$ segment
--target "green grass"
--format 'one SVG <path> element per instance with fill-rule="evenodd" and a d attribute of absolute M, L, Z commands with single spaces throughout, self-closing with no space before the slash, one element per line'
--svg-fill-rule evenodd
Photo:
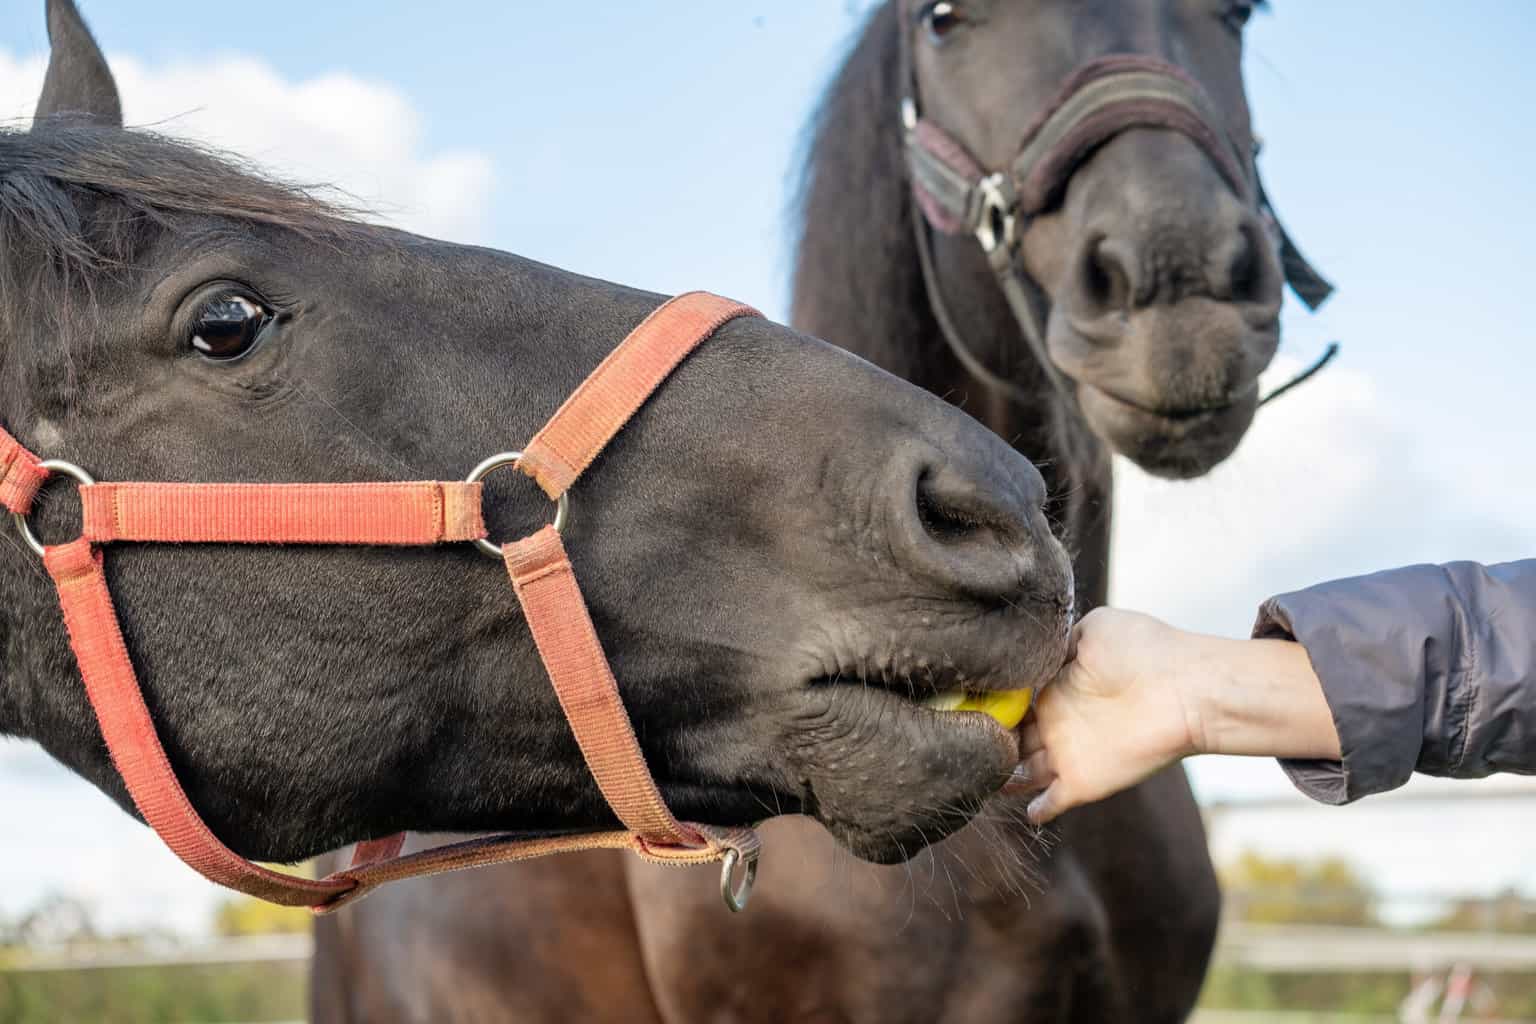
<path fill-rule="evenodd" d="M 239 965 L 126 968 L 0 973 L 0 1024 L 220 1024 L 303 1020 L 307 1013 L 307 971 L 303 964 L 243 964 Z"/>

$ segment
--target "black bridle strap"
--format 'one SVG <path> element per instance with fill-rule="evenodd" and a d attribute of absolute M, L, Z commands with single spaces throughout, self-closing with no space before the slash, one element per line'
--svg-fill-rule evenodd
<path fill-rule="evenodd" d="M 1261 398 L 1258 404 L 1261 407 L 1281 397 L 1307 381 L 1323 369 L 1337 356 L 1341 347 L 1339 342 L 1333 341 L 1327 345 L 1322 355 L 1311 364 L 1288 381 Z"/>
<path fill-rule="evenodd" d="M 1336 290 L 1334 285 L 1325 278 L 1301 252 L 1285 227 L 1267 193 L 1257 166 L 1258 144 L 1255 147 L 1254 177 L 1260 208 L 1269 220 L 1279 241 L 1281 262 L 1284 279 L 1296 295 L 1314 313 Z"/>
<path fill-rule="evenodd" d="M 1276 214 L 1259 175 L 1256 158 L 1245 163 L 1217 131 L 1200 87 L 1179 68 L 1157 60 L 1128 54 L 1101 58 L 1076 70 L 1029 131 L 1007 174 L 988 174 L 957 140 L 918 115 L 916 76 L 905 26 L 899 28 L 901 73 L 905 90 L 901 111 L 906 156 L 916 202 L 913 228 L 924 284 L 940 331 L 955 357 L 970 374 L 1015 402 L 1028 404 L 1036 398 L 1013 381 L 993 372 L 967 345 L 944 302 L 935 270 L 930 229 L 976 237 L 1033 356 L 1058 392 L 1071 396 L 1074 388 L 1049 355 L 1037 287 L 1016 261 L 1026 217 L 1046 208 L 1084 159 L 1110 138 L 1135 126 L 1178 131 L 1199 145 L 1238 195 L 1254 203 L 1269 221 L 1279 249 L 1285 280 L 1309 309 L 1316 310 L 1335 289 L 1302 255 Z M 1338 351 L 1335 342 L 1316 364 L 1263 399 L 1261 405 L 1292 389 L 1326 365 Z"/>
<path fill-rule="evenodd" d="M 923 279 L 932 312 L 948 347 L 965 370 L 984 384 L 1018 404 L 1030 406 L 1038 402 L 1039 396 L 1031 394 L 1017 383 L 994 372 L 971 351 L 950 314 L 937 278 L 932 251 L 931 229 L 919 210 L 912 213 L 914 237 Z M 1050 356 L 1037 307 L 1025 290 L 1033 283 L 1012 266 L 1012 254 L 1006 247 L 997 246 L 987 252 L 988 262 L 1032 355 L 1055 389 L 1067 398 L 1073 394 L 1073 387 Z"/>

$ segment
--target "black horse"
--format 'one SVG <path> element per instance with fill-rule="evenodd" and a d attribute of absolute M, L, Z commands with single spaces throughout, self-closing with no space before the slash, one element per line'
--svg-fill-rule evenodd
<path fill-rule="evenodd" d="M 1018 757 L 1013 736 L 982 715 L 933 713 L 909 699 L 903 651 L 951 653 L 956 665 L 930 685 L 1015 686 L 1049 675 L 1063 657 L 1069 567 L 1043 516 L 1040 475 L 968 417 L 860 360 L 780 326 L 736 320 L 683 365 L 581 481 L 567 540 L 651 767 L 677 813 L 720 825 L 757 820 L 767 805 L 818 814 L 859 854 L 888 860 L 963 824 Z M 124 128 L 113 78 L 71 2 L 50 0 L 52 57 L 33 129 L 0 133 L 0 414 L 6 428 L 43 457 L 68 458 L 107 480 L 328 481 L 459 478 L 481 457 L 524 440 L 659 298 L 493 251 L 447 244 L 350 221 L 317 200 L 184 145 Z M 196 808 L 226 844 L 252 859 L 290 861 L 396 830 L 595 829 L 612 821 L 565 724 L 502 572 L 467 545 L 437 550 L 123 546 L 106 559 L 126 638 L 162 741 Z M 14 541 L 0 552 L 0 732 L 30 738 L 131 810 L 87 705 L 51 587 L 30 552 Z M 487 504 L 496 537 L 541 521 L 543 500 L 532 487 L 505 484 Z M 75 536 L 73 500 L 54 487 L 32 523 L 48 540 Z M 891 689 L 845 684 L 855 663 L 886 668 Z"/>
<path fill-rule="evenodd" d="M 1081 610 L 1104 603 L 1108 581 L 1112 449 L 1163 476 L 1201 475 L 1234 451 L 1258 407 L 1257 377 L 1276 350 L 1283 278 L 1301 274 L 1258 189 L 1241 67 L 1243 26 L 1255 5 L 1244 0 L 892 0 L 875 11 L 824 99 L 809 143 L 794 290 L 794 323 L 962 405 L 1045 470 L 1052 515 L 1071 541 Z M 1022 804 L 995 799 L 981 823 L 895 869 L 847 862 L 819 827 L 793 818 L 769 823 L 759 899 L 746 919 L 726 919 L 698 878 L 600 856 L 429 882 L 382 895 L 323 933 L 315 985 L 323 1018 L 562 1020 L 574 1005 L 586 1020 L 1067 1021 L 1104 1024 L 1182 1021 L 1194 1004 L 1214 938 L 1220 900 L 1197 809 L 1181 771 L 1171 770 L 1108 802 L 1070 815 L 1045 841 L 1022 824 Z M 1112 55 L 1159 61 L 1199 89 L 1226 163 L 1182 133 L 1138 125 L 1085 152 L 1023 234 L 1018 268 L 1029 281 L 1053 371 L 1034 356 L 983 252 L 971 237 L 929 231 L 913 194 L 901 108 L 909 98 L 985 168 L 1004 168 L 1075 69 Z M 942 336 L 935 301 L 948 308 L 959 344 L 1006 387 L 978 381 Z M 931 245 L 932 283 L 925 282 L 918 239 Z M 557 906 L 580 907 L 579 921 L 551 917 Z"/>

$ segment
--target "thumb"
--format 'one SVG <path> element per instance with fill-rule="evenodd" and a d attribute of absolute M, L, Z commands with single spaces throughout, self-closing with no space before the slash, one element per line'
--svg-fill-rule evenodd
<path fill-rule="evenodd" d="M 1066 798 L 1062 788 L 1062 784 L 1059 779 L 1054 781 L 1028 804 L 1026 814 L 1030 823 L 1037 826 L 1047 824 L 1061 814 L 1065 809 Z"/>

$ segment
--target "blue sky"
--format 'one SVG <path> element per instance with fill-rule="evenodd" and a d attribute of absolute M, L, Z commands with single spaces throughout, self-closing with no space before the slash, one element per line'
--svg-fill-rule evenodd
<path fill-rule="evenodd" d="M 1341 4 L 1280 0 L 1249 29 L 1247 76 L 1268 186 L 1296 238 L 1342 290 L 1320 316 L 1287 308 L 1285 360 L 1308 359 L 1333 337 L 1345 343 L 1338 367 L 1263 415 L 1235 459 L 1194 485 L 1154 483 L 1121 466 L 1115 598 L 1214 633 L 1242 634 L 1261 597 L 1324 577 L 1415 561 L 1536 556 L 1530 241 L 1536 234 L 1531 123 L 1536 94 L 1536 8 L 1526 0 L 1355 0 Z M 210 139 L 308 180 L 338 181 L 407 226 L 511 250 L 590 274 L 669 292 L 706 286 L 786 315 L 790 184 L 803 127 L 817 95 L 869 6 L 867 0 L 545 4 L 472 1 L 427 9 L 415 4 L 338 5 L 269 0 L 256 17 L 248 7 L 181 0 L 81 3 L 123 81 L 130 120 Z M 0 851 L 0 913 L 47 886 L 68 887 L 105 870 L 90 895 L 124 919 L 151 913 L 164 893 L 186 893 L 190 884 L 138 827 L 25 747 L 0 742 L 0 804 L 47 820 L 38 835 Z M 1394 849 L 1431 842 L 1435 828 L 1411 815 L 1387 830 L 1364 810 L 1334 813 L 1319 831 L 1379 864 L 1388 885 L 1411 888 L 1431 869 Z M 14 0 L 0 7 L 0 118 L 30 110 L 45 48 L 41 0 Z M 1284 791 L 1269 763 L 1218 761 L 1195 766 L 1197 785 L 1208 796 Z M 1531 867 L 1493 860 L 1486 876 L 1536 884 Z M 1264 835 L 1267 824 L 1232 825 L 1239 838 Z M 91 831 L 110 838 L 110 852 L 89 853 Z M 136 903 L 111 879 L 133 879 L 142 891 Z"/>

